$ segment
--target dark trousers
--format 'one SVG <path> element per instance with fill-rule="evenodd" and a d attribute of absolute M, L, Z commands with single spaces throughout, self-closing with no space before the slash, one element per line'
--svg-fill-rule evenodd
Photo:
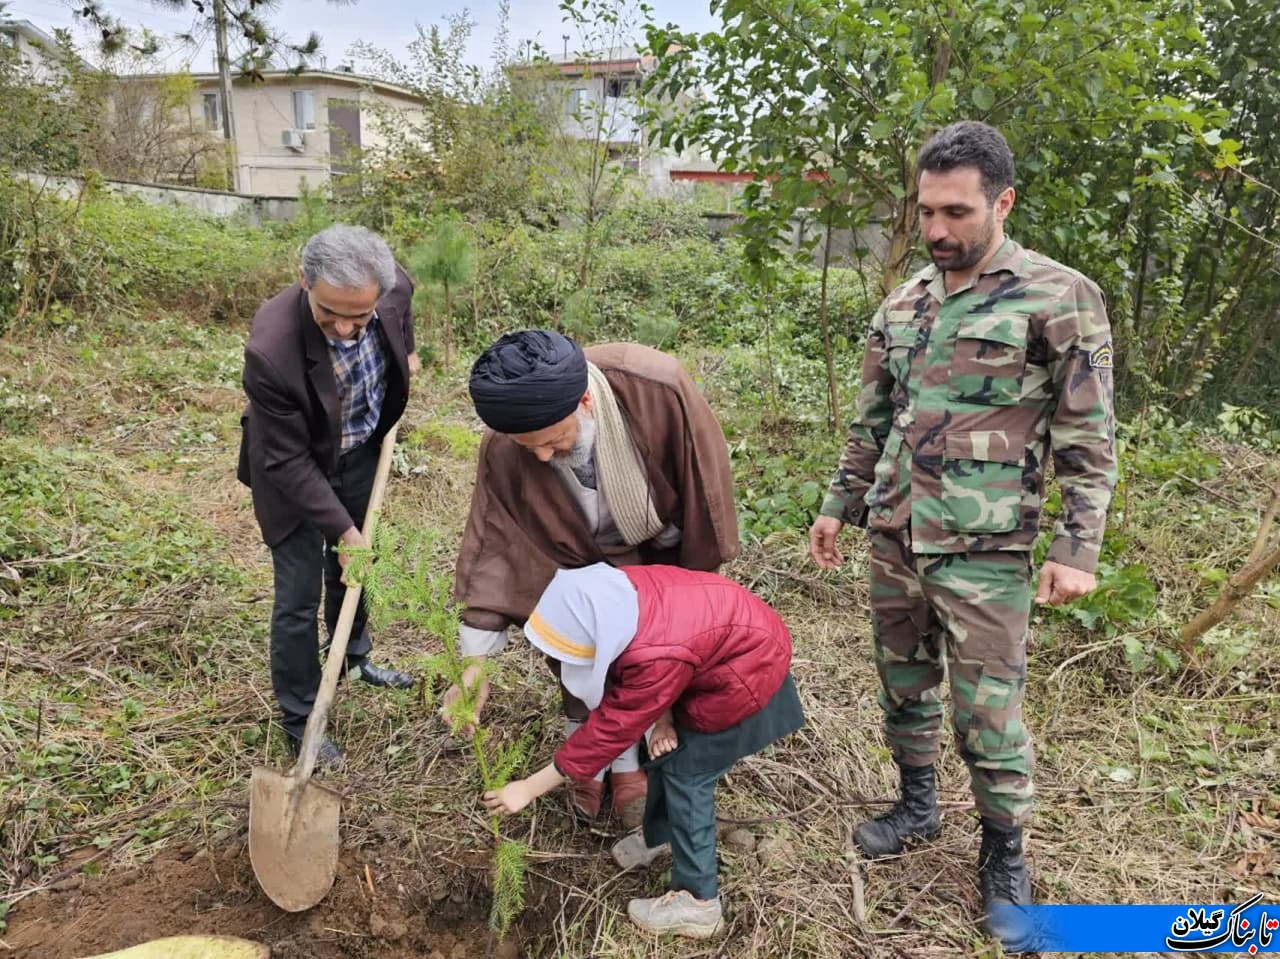
<path fill-rule="evenodd" d="M 739 759 L 758 752 L 804 725 L 804 714 L 794 682 L 789 674 L 764 708 L 722 732 L 704 733 L 683 728 L 677 720 L 678 747 L 672 752 L 646 763 L 648 790 L 644 826 L 644 840 L 650 848 L 669 841 L 672 851 L 671 891 L 686 890 L 696 898 L 709 901 L 718 895 L 715 796 L 717 784 Z"/>
<path fill-rule="evenodd" d="M 346 590 L 341 581 L 341 568 L 334 547 L 314 525 L 306 521 L 272 549 L 275 593 L 270 632 L 270 663 L 272 686 L 281 711 L 282 726 L 289 735 L 301 739 L 318 690 L 321 676 L 317 619 L 323 586 L 325 623 L 332 638 Z M 329 482 L 358 528 L 362 528 L 378 460 L 377 444 L 367 442 L 343 455 Z M 354 622 L 346 654 L 348 665 L 359 663 L 371 650 L 371 640 L 367 630 L 367 611 L 362 597 Z"/>
<path fill-rule="evenodd" d="M 686 890 L 697 899 L 708 900 L 718 897 L 718 870 L 715 792 L 720 780 L 734 764 L 707 771 L 696 771 L 663 765 L 660 759 L 648 766 L 648 798 L 644 831 L 646 845 L 656 846 L 666 842 L 671 843 L 672 861 L 670 890 Z"/>

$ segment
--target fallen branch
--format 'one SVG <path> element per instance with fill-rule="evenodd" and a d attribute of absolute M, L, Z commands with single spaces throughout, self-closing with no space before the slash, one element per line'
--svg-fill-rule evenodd
<path fill-rule="evenodd" d="M 1247 510 L 1247 505 L 1242 503 L 1238 500 L 1191 477 L 1182 472 L 1175 472 L 1175 478 L 1195 487 L 1210 496 L 1217 498 L 1238 510 Z"/>
<path fill-rule="evenodd" d="M 888 928 L 892 928 L 909 915 L 911 911 L 934 884 L 942 874 L 941 871 L 934 875 L 898 913 L 894 917 L 888 924 Z"/>
<path fill-rule="evenodd" d="M 1212 606 L 1198 614 L 1181 632 L 1179 647 L 1184 657 L 1191 654 L 1195 641 L 1205 633 L 1226 619 L 1231 612 L 1253 589 L 1260 582 L 1280 567 L 1280 546 L 1268 546 L 1271 530 L 1280 511 L 1280 487 L 1276 487 L 1260 522 L 1257 537 L 1243 566 L 1229 578 Z"/>
<path fill-rule="evenodd" d="M 865 897 L 865 881 L 863 875 L 863 864 L 861 856 L 856 849 L 846 850 L 846 858 L 849 867 L 851 884 L 852 902 L 854 917 L 861 928 L 865 929 L 867 922 L 867 913 Z"/>

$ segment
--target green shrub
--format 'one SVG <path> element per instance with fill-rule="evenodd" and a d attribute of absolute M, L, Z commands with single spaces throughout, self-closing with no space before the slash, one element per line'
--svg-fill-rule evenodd
<path fill-rule="evenodd" d="M 289 282 L 295 269 L 293 250 L 268 230 L 234 218 L 215 218 L 181 208 L 147 204 L 132 198 L 102 195 L 85 204 L 81 225 L 93 239 L 106 272 L 112 277 L 116 291 L 131 302 L 184 310 L 213 320 L 248 319 L 263 301 Z"/>
<path fill-rule="evenodd" d="M 0 175 L 0 335 L 9 327 L 48 320 L 57 323 L 72 311 L 90 319 L 102 310 L 126 305 L 139 309 L 179 309 L 198 319 L 248 319 L 260 304 L 289 282 L 294 268 L 296 244 L 286 232 L 257 227 L 243 220 L 216 218 L 178 207 L 147 204 L 138 199 L 105 192 L 91 180 L 73 200 L 9 176 Z"/>

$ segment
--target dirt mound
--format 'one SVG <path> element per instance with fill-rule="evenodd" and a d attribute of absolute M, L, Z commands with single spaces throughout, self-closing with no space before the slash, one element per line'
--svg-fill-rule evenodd
<path fill-rule="evenodd" d="M 270 945 L 273 959 L 482 959 L 489 951 L 484 903 L 471 902 L 464 888 L 412 895 L 366 850 L 344 850 L 334 888 L 319 906 L 303 914 L 287 914 L 272 904 L 255 882 L 245 843 L 238 841 L 213 850 L 187 847 L 130 872 L 66 881 L 61 889 L 45 892 L 20 902 L 9 915 L 10 927 L 5 939 L 15 959 L 78 959 L 175 934 L 212 934 L 236 936 Z M 510 942 L 496 947 L 493 955 L 515 957 L 520 953 Z"/>

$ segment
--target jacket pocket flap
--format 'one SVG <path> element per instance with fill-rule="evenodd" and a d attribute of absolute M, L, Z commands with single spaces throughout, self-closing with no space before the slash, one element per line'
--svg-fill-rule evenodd
<path fill-rule="evenodd" d="M 1002 313 L 991 313 L 989 314 L 969 314 L 961 317 L 956 334 L 958 338 L 986 340 L 1021 349 L 1026 349 L 1029 324 L 1028 314 Z"/>
<path fill-rule="evenodd" d="M 887 326 L 898 326 L 911 325 L 915 326 L 920 324 L 920 318 L 914 310 L 893 310 L 885 312 L 884 323 Z"/>
<path fill-rule="evenodd" d="M 987 431 L 955 432 L 946 434 L 944 442 L 945 460 L 965 459 L 1004 464 L 1022 466 L 1025 460 L 1025 450 L 1020 438 L 1015 443 L 1006 430 Z"/>

